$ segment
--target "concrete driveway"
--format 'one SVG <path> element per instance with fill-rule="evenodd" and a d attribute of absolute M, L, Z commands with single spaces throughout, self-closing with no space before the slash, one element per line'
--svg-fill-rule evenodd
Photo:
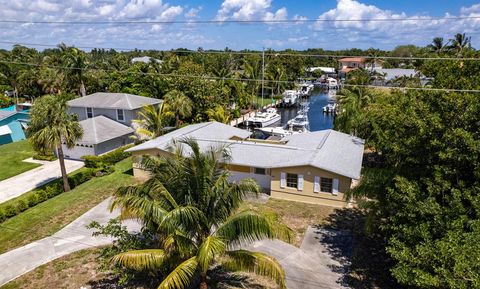
<path fill-rule="evenodd" d="M 97 221 L 101 224 L 105 224 L 112 218 L 119 217 L 119 209 L 111 213 L 108 208 L 111 199 L 109 198 L 98 205 L 61 230 L 51 236 L 31 243 L 0 255 L 0 286 L 46 263 L 66 255 L 84 249 L 109 244 L 114 240 L 102 236 L 92 237 L 93 231 L 85 227 L 93 221 Z M 130 231 L 138 231 L 141 226 L 137 223 L 132 221 L 124 222 Z"/>
<path fill-rule="evenodd" d="M 350 237 L 339 232 L 309 227 L 306 233 L 302 244 L 300 248 L 294 246 L 279 240 L 265 240 L 256 242 L 243 248 L 253 251 L 262 252 L 270 255 L 276 258 L 284 268 L 286 275 L 286 284 L 289 289 L 339 289 L 350 288 L 344 282 L 344 277 L 349 264 L 348 258 L 342 257 L 333 250 L 332 242 L 341 243 L 348 249 L 352 245 Z"/>
<path fill-rule="evenodd" d="M 46 161 L 39 161 L 28 159 L 25 161 L 43 164 L 41 166 L 18 175 L 2 181 L 0 181 L 0 203 L 10 200 L 36 188 L 48 183 L 61 177 L 60 166 L 58 160 L 50 162 Z M 65 160 L 65 164 L 67 172 L 68 173 L 72 172 L 84 166 L 84 163 L 80 161 L 70 160 Z"/>

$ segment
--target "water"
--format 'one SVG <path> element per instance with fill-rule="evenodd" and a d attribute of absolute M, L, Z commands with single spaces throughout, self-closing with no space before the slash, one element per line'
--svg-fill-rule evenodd
<path fill-rule="evenodd" d="M 328 115 L 323 113 L 323 108 L 331 98 L 328 93 L 318 91 L 311 95 L 307 101 L 309 102 L 309 107 L 308 116 L 310 124 L 310 131 L 316 131 L 328 129 L 333 129 L 334 115 Z M 282 126 L 286 124 L 290 119 L 294 118 L 297 114 L 298 108 L 278 108 L 278 111 L 281 116 L 281 120 L 280 123 L 273 124 L 272 126 Z"/>

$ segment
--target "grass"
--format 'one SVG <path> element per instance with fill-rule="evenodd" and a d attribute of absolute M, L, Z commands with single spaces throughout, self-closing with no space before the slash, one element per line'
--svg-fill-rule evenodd
<path fill-rule="evenodd" d="M 33 156 L 34 152 L 31 146 L 27 140 L 21 141 L 3 145 L 0 146 L 0 181 L 11 177 L 34 168 L 40 166 L 40 164 L 38 164 L 23 162 L 23 160 Z"/>
<path fill-rule="evenodd" d="M 262 107 L 267 105 L 272 104 L 272 99 L 270 95 L 266 96 L 265 95 L 262 101 L 262 97 L 258 97 L 254 98 L 253 103 L 258 103 L 258 105 Z M 276 100 L 275 98 L 274 100 Z"/>
<path fill-rule="evenodd" d="M 15 248 L 25 245 L 34 241 L 48 236 L 56 232 L 111 195 L 118 187 L 134 183 L 134 179 L 131 173 L 131 159 L 129 158 L 116 164 L 114 173 L 104 177 L 95 178 L 77 187 L 69 192 L 61 194 L 38 205 L 0 224 L 0 254 Z"/>
<path fill-rule="evenodd" d="M 307 228 L 310 225 L 322 225 L 328 223 L 329 216 L 335 212 L 335 208 L 326 206 L 302 203 L 270 198 L 266 203 L 248 202 L 244 203 L 244 208 L 248 208 L 266 214 L 277 214 L 281 221 L 294 231 L 295 235 L 293 244 L 299 247 L 300 246 Z"/>

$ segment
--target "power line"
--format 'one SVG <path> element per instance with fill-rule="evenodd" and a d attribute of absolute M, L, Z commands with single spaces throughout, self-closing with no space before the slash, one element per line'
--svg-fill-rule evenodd
<path fill-rule="evenodd" d="M 379 59 L 378 60 L 386 59 L 393 60 L 420 60 L 449 61 L 453 60 L 456 61 L 479 61 L 480 57 L 419 57 L 409 56 L 405 57 L 399 56 L 383 56 L 361 55 L 344 55 L 322 54 L 294 53 L 286 53 L 280 52 L 276 53 L 270 52 L 265 52 L 265 56 L 282 57 L 286 56 L 289 57 L 302 57 L 325 58 L 329 59 L 352 58 Z M 192 54 L 219 54 L 242 55 L 257 55 L 261 56 L 263 52 L 249 51 L 214 51 L 178 50 L 160 50 L 161 53 Z M 150 51 L 155 49 L 122 48 L 120 47 L 104 47 L 82 46 L 73 46 L 80 49 L 101 49 L 108 50 L 131 51 Z M 51 44 L 31 43 L 27 43 L 8 41 L 0 41 L 0 43 L 4 44 L 28 46 L 51 47 L 57 48 L 59 45 Z"/>
<path fill-rule="evenodd" d="M 394 22 L 417 21 L 428 21 L 443 20 L 450 21 L 459 20 L 480 19 L 480 16 L 447 16 L 445 17 L 422 17 L 400 18 L 377 18 L 363 19 L 361 18 L 355 19 L 295 19 L 247 20 L 232 20 L 234 19 L 220 20 L 215 19 L 207 20 L 152 20 L 130 21 L 93 20 L 89 21 L 71 20 L 60 20 L 56 21 L 52 20 L 0 20 L 0 23 L 29 24 L 50 24 L 73 25 L 113 25 L 150 24 L 210 24 L 247 23 L 245 24 L 266 23 L 278 24 L 287 23 L 299 23 L 332 22 Z"/>
<path fill-rule="evenodd" d="M 204 75 L 191 75 L 168 73 L 158 73 L 135 71 L 121 70 L 102 68 L 88 68 L 70 67 L 51 65 L 38 64 L 34 63 L 0 60 L 0 63 L 23 65 L 34 67 L 44 67 L 58 69 L 80 70 L 81 69 L 99 71 L 106 71 L 128 74 L 134 74 L 148 76 L 172 77 L 211 80 L 219 80 L 226 81 L 224 80 L 251 82 L 261 82 L 261 79 L 240 78 L 226 77 L 219 77 Z M 369 88 L 407 90 L 446 92 L 478 93 L 480 93 L 480 90 L 472 89 L 455 89 L 439 88 L 417 87 L 382 86 L 370 85 L 341 84 L 345 87 L 362 87 Z M 284 80 L 268 80 L 269 83 L 273 83 L 296 84 L 296 81 Z"/>

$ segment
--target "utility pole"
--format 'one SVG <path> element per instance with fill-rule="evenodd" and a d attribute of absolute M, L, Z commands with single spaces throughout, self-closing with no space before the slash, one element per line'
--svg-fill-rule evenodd
<path fill-rule="evenodd" d="M 265 64 L 265 49 L 263 46 L 262 51 L 262 74 L 261 93 L 262 100 L 261 105 L 263 109 L 264 90 L 264 82 Z"/>

